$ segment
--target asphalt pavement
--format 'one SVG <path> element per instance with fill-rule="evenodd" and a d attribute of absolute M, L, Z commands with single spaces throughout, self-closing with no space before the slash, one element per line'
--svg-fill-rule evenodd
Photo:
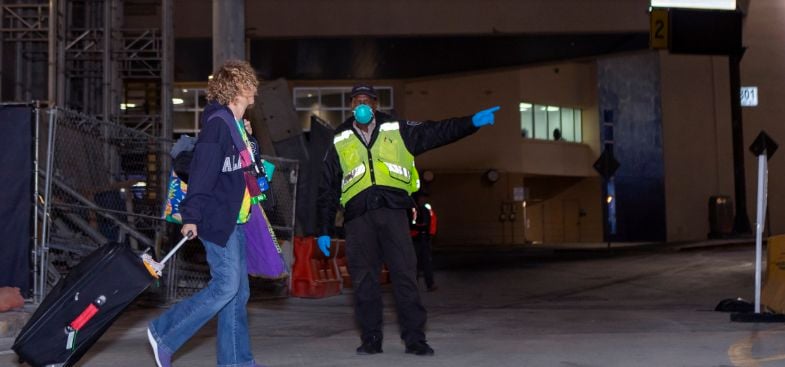
<path fill-rule="evenodd" d="M 385 287 L 385 337 L 382 355 L 359 356 L 354 353 L 360 338 L 352 317 L 352 293 L 348 288 L 341 295 L 320 299 L 287 298 L 253 302 L 248 307 L 253 350 L 258 362 L 270 366 L 539 366 L 579 367 L 600 366 L 785 366 L 785 325 L 778 323 L 731 323 L 728 313 L 713 311 L 719 300 L 737 297 L 752 299 L 754 292 L 754 248 L 748 241 L 710 241 L 702 244 L 690 243 L 662 246 L 641 244 L 583 247 L 561 246 L 442 249 L 435 251 L 438 291 L 420 293 L 429 314 L 427 336 L 436 353 L 432 358 L 406 354 L 398 335 L 394 302 L 389 286 Z M 146 338 L 144 325 L 162 312 L 162 308 L 134 305 L 117 321 L 77 366 L 155 366 Z M 210 322 L 175 355 L 174 366 L 215 366 L 215 322 Z M 9 338 L 0 339 L 0 367 L 19 367 L 15 354 L 8 350 Z"/>

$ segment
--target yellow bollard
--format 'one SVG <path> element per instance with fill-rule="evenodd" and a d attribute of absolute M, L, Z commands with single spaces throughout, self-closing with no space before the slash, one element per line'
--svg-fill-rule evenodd
<path fill-rule="evenodd" d="M 761 304 L 767 309 L 776 313 L 781 314 L 785 313 L 785 235 L 778 235 L 767 238 L 767 256 L 766 275 L 764 284 L 761 295 Z"/>

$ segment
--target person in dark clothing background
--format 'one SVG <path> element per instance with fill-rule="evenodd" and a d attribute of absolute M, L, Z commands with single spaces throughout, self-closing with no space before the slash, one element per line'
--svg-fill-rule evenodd
<path fill-rule="evenodd" d="M 553 140 L 558 141 L 564 140 L 562 138 L 562 134 L 560 129 L 557 128 L 553 130 Z"/>
<path fill-rule="evenodd" d="M 414 217 L 410 226 L 413 243 L 417 260 L 418 280 L 421 271 L 425 281 L 426 287 L 429 292 L 433 292 L 438 288 L 435 284 L 433 271 L 432 258 L 432 247 L 431 243 L 432 239 L 432 209 L 428 201 L 428 196 L 424 193 L 415 193 L 413 196 L 416 203 L 414 210 Z"/>
<path fill-rule="evenodd" d="M 377 93 L 371 85 L 357 84 L 351 91 L 351 105 L 354 115 L 336 129 L 333 145 L 329 148 L 324 158 L 323 174 L 317 202 L 319 235 L 317 241 L 322 252 L 329 256 L 330 238 L 338 204 L 344 207 L 344 226 L 348 267 L 355 295 L 355 316 L 361 328 L 361 345 L 355 350 L 359 354 L 371 354 L 382 353 L 382 300 L 379 279 L 382 263 L 387 265 L 392 283 L 401 335 L 407 353 L 418 355 L 433 355 L 434 351 L 428 344 L 425 337 L 426 311 L 421 302 L 416 283 L 416 258 L 409 230 L 407 211 L 414 207 L 411 194 L 419 189 L 418 173 L 414 165 L 414 156 L 452 142 L 476 132 L 480 127 L 493 124 L 497 106 L 469 116 L 422 122 L 397 120 L 377 110 Z"/>

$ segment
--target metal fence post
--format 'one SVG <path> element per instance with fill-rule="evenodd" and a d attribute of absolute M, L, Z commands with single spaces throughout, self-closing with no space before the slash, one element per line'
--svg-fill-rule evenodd
<path fill-rule="evenodd" d="M 46 175 L 44 190 L 44 201 L 41 242 L 39 247 L 40 253 L 40 261 L 38 293 L 36 295 L 36 303 L 41 303 L 46 292 L 46 288 L 48 267 L 48 236 L 50 217 L 50 201 L 51 197 L 52 173 L 55 147 L 54 145 L 56 130 L 56 121 L 57 109 L 48 109 L 49 119 L 47 150 Z"/>
<path fill-rule="evenodd" d="M 34 117 L 33 168 L 33 195 L 32 199 L 33 209 L 33 216 L 32 220 L 33 230 L 32 237 L 33 247 L 32 251 L 33 265 L 33 302 L 38 303 L 37 296 L 40 292 L 38 291 L 39 277 L 40 279 L 39 270 L 42 264 L 39 264 L 39 256 L 40 250 L 39 246 L 38 223 L 39 206 L 38 202 L 39 194 L 39 152 L 40 144 L 39 140 L 40 136 L 40 104 L 36 100 L 34 111 Z"/>

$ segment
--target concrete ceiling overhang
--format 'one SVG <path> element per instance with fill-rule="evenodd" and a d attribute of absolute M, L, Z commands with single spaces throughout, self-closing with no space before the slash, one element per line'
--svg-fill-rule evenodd
<path fill-rule="evenodd" d="M 576 34 L 535 34 L 471 36 L 381 37 L 291 38 L 263 38 L 251 39 L 249 43 L 249 57 L 252 64 L 264 79 L 282 78 L 303 80 L 364 79 L 400 79 L 513 67 L 569 60 L 590 58 L 613 53 L 634 51 L 648 48 L 648 33 L 642 32 L 626 33 Z M 211 72 L 211 40 L 200 38 L 176 39 L 176 81 L 203 81 Z"/>

